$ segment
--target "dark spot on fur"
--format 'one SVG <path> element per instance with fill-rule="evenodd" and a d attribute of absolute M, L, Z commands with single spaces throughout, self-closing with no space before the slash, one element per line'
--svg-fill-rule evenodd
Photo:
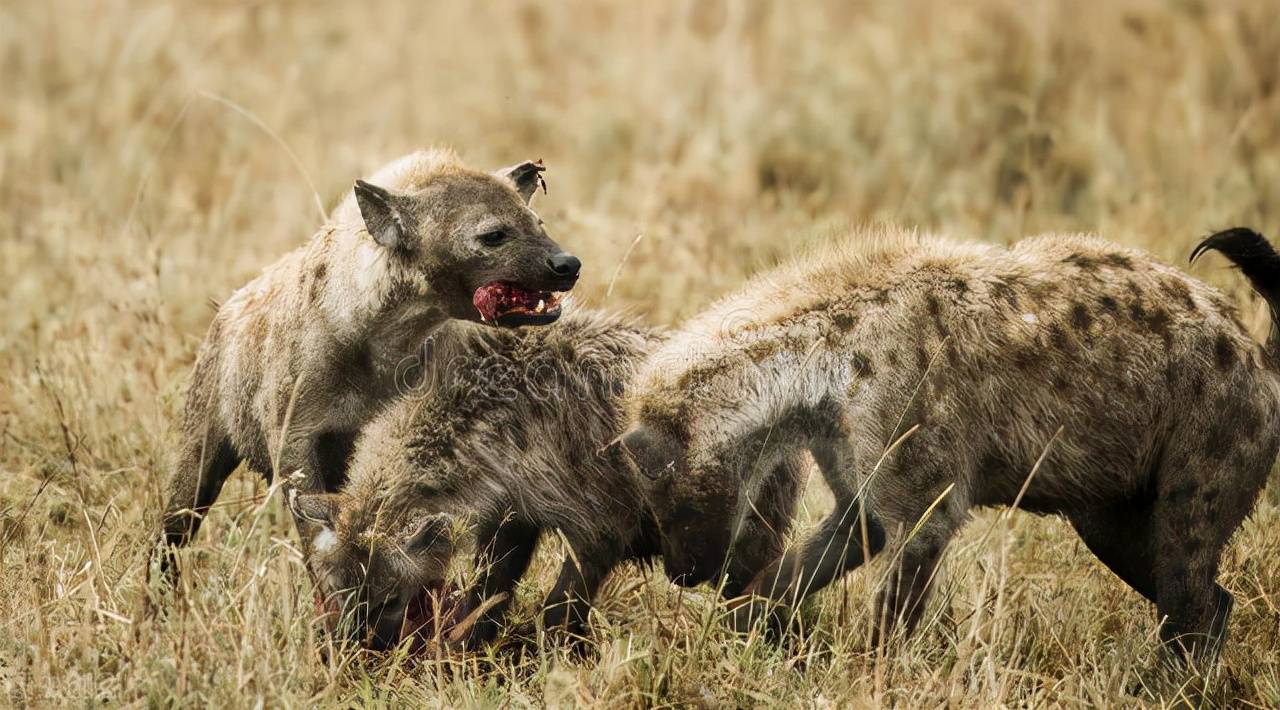
<path fill-rule="evenodd" d="M 1051 383 L 1054 389 L 1060 392 L 1065 392 L 1069 389 L 1070 385 L 1069 381 L 1061 374 L 1055 374 L 1052 378 Z"/>
<path fill-rule="evenodd" d="M 1217 498 L 1220 492 L 1215 488 L 1212 487 L 1207 489 L 1203 493 L 1203 499 L 1206 504 L 1212 504 Z"/>
<path fill-rule="evenodd" d="M 1236 358 L 1236 354 L 1229 337 L 1224 333 L 1220 333 L 1217 337 L 1214 344 L 1214 352 L 1215 362 L 1219 370 L 1225 372 L 1229 370 L 1234 366 Z"/>
<path fill-rule="evenodd" d="M 1123 254 L 1115 253 L 1110 253 L 1105 255 L 1101 258 L 1102 262 L 1109 266 L 1120 269 L 1131 270 L 1134 266 L 1131 258 Z"/>
<path fill-rule="evenodd" d="M 843 331 L 851 330 L 857 322 L 857 318 L 849 312 L 840 311 L 833 314 L 832 319 L 837 328 Z"/>
<path fill-rule="evenodd" d="M 1071 325 L 1077 330 L 1082 331 L 1086 331 L 1092 326 L 1093 318 L 1087 307 L 1082 304 L 1077 302 L 1072 305 L 1070 317 Z"/>
<path fill-rule="evenodd" d="M 869 378 L 874 375 L 874 371 L 870 357 L 859 351 L 855 351 L 852 356 L 852 359 L 855 370 L 855 374 L 860 377 Z"/>
<path fill-rule="evenodd" d="M 1093 258 L 1087 255 L 1079 253 L 1075 253 L 1068 256 L 1063 259 L 1063 263 L 1073 264 L 1082 270 L 1089 271 L 1098 269 L 1098 262 Z"/>
<path fill-rule="evenodd" d="M 926 309 L 933 321 L 935 327 L 941 335 L 945 336 L 947 333 L 946 327 L 941 312 L 941 304 L 938 298 L 931 293 L 926 296 Z"/>
<path fill-rule="evenodd" d="M 1102 309 L 1112 314 L 1118 313 L 1119 305 L 1115 298 L 1109 295 L 1104 295 L 1099 298 L 1099 304 Z"/>
<path fill-rule="evenodd" d="M 1131 295 L 1138 296 L 1142 296 L 1143 291 L 1137 282 L 1132 279 L 1128 279 L 1126 282 L 1126 288 Z"/>
<path fill-rule="evenodd" d="M 1043 351 L 1037 347 L 1022 347 L 1015 350 L 1013 354 L 1013 361 L 1016 367 L 1023 370 L 1032 371 L 1037 370 L 1043 363 L 1045 359 Z"/>
<path fill-rule="evenodd" d="M 1011 308 L 1017 308 L 1019 304 L 1018 294 L 1010 280 L 1003 281 L 996 281 L 991 286 L 991 294 L 993 298 L 1003 301 Z"/>
<path fill-rule="evenodd" d="M 890 350 L 887 355 L 887 360 L 891 368 L 897 368 L 900 363 L 900 359 L 897 350 Z"/>
<path fill-rule="evenodd" d="M 930 360 L 929 355 L 922 345 L 917 345 L 915 353 L 917 365 L 921 370 L 927 367 Z"/>
<path fill-rule="evenodd" d="M 1174 277 L 1167 277 L 1161 281 L 1161 289 L 1168 295 L 1172 301 L 1179 303 L 1183 308 L 1189 312 L 1194 312 L 1198 309 L 1189 287 L 1184 280 Z"/>
<path fill-rule="evenodd" d="M 1192 392 L 1195 397 L 1198 398 L 1203 396 L 1205 385 L 1205 381 L 1202 374 L 1197 373 L 1192 380 Z"/>
<path fill-rule="evenodd" d="M 1167 348 L 1172 342 L 1172 330 L 1171 332 L 1172 319 L 1167 311 L 1162 308 L 1156 307 L 1146 313 L 1141 322 L 1152 332 L 1160 336 Z"/>
<path fill-rule="evenodd" d="M 968 282 L 962 278 L 958 277 L 952 277 L 948 282 L 948 287 L 959 294 L 967 293 L 969 286 Z"/>
<path fill-rule="evenodd" d="M 1144 305 L 1139 298 L 1131 302 L 1129 307 L 1130 317 L 1136 322 L 1142 322 L 1146 318 L 1146 313 Z"/>
<path fill-rule="evenodd" d="M 1071 343 L 1062 327 L 1058 323 L 1053 323 L 1049 328 L 1049 337 L 1051 345 L 1055 348 L 1061 351 L 1067 350 L 1071 347 Z"/>

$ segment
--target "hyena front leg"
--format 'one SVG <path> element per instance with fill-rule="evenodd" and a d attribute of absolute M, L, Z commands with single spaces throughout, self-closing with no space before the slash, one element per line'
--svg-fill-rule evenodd
<path fill-rule="evenodd" d="M 745 632 L 761 616 L 771 617 L 771 626 L 781 626 L 788 607 L 795 608 L 809 595 L 825 587 L 845 573 L 861 565 L 884 547 L 885 535 L 879 519 L 862 505 L 856 491 L 847 486 L 847 481 L 855 480 L 849 473 L 854 467 L 854 453 L 847 439 L 836 437 L 815 442 L 810 449 L 829 486 L 837 495 L 837 503 L 832 511 L 803 543 L 760 571 L 744 593 L 759 597 L 736 607 L 731 618 L 734 627 Z"/>
<path fill-rule="evenodd" d="M 196 534 L 205 516 L 216 500 L 227 477 L 235 470 L 241 459 L 228 438 L 217 424 L 210 420 L 192 434 L 193 427 L 189 424 L 168 486 L 167 499 L 162 522 L 163 551 L 159 562 L 162 574 L 171 582 L 176 583 L 178 575 L 176 548 L 185 546 Z M 204 418 L 189 410 L 188 419 Z"/>
<path fill-rule="evenodd" d="M 734 541 L 721 590 L 723 598 L 738 597 L 763 569 L 782 554 L 785 537 L 794 517 L 795 506 L 804 482 L 805 464 L 803 457 L 793 456 L 784 460 L 769 474 L 742 527 Z"/>
<path fill-rule="evenodd" d="M 563 564 L 555 586 L 543 602 L 543 625 L 548 634 L 586 637 L 591 604 L 601 584 L 614 567 L 622 561 L 623 555 L 616 550 L 598 549 L 588 545 L 576 546 L 569 542 L 573 548 Z"/>
<path fill-rule="evenodd" d="M 463 604 L 452 616 L 460 621 L 488 600 L 500 594 L 508 595 L 484 613 L 458 642 L 465 649 L 476 650 L 495 639 L 502 617 L 511 604 L 511 595 L 521 577 L 525 574 L 534 553 L 540 533 L 539 527 L 515 518 L 507 510 L 502 517 L 495 517 L 481 522 L 477 529 L 475 567 L 479 572 L 479 578 L 467 591 Z"/>
<path fill-rule="evenodd" d="M 931 591 L 936 567 L 950 539 L 963 523 L 964 512 L 954 507 L 942 506 L 932 511 L 921 510 L 910 516 L 887 518 L 885 524 L 893 527 L 895 540 L 888 546 L 897 552 L 895 561 L 878 595 L 877 610 L 876 645 L 887 641 L 899 624 L 907 636 L 914 630 L 923 612 Z M 927 503 L 937 499 L 930 496 Z"/>
<path fill-rule="evenodd" d="M 794 609 L 810 595 L 824 588 L 847 572 L 858 567 L 882 550 L 885 544 L 885 535 L 880 523 L 855 501 L 839 502 L 834 509 L 820 524 L 817 530 L 796 549 L 791 550 L 760 572 L 743 593 L 755 596 L 734 608 L 731 619 L 736 630 L 747 632 L 759 617 L 770 618 L 770 625 L 776 629 L 785 625 L 790 609 Z"/>

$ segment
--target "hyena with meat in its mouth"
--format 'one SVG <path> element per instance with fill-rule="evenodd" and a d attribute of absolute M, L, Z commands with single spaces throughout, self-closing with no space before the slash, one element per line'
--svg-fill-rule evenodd
<path fill-rule="evenodd" d="M 316 235 L 231 296 L 216 312 L 197 357 L 183 415 L 182 434 L 162 522 L 163 567 L 175 574 L 173 549 L 186 544 L 195 534 L 227 478 L 242 460 L 266 478 L 303 472 L 302 491 L 336 490 L 345 479 L 345 467 L 357 431 L 399 392 L 398 371 L 419 352 L 424 338 L 448 319 L 483 321 L 501 326 L 550 324 L 561 313 L 553 292 L 570 290 L 578 277 L 580 262 L 557 246 L 528 204 L 541 181 L 542 163 L 529 161 L 492 173 L 469 169 L 449 150 L 428 150 L 409 154 L 383 167 L 366 182 L 360 180 Z M 305 548 L 312 539 L 303 520 L 297 519 Z"/>
<path fill-rule="evenodd" d="M 1065 514 L 1091 551 L 1126 583 L 1157 605 L 1165 647 L 1212 658 L 1221 644 L 1234 598 L 1216 582 L 1222 548 L 1252 508 L 1277 454 L 1280 340 L 1274 331 L 1265 348 L 1252 341 L 1222 293 L 1140 253 L 1090 236 L 1040 236 L 1006 247 L 960 243 L 888 230 L 871 233 L 758 278 L 676 332 L 643 366 L 627 405 L 631 424 L 618 445 L 637 469 L 660 527 L 666 571 L 675 581 L 695 585 L 719 569 L 745 496 L 774 462 L 808 449 L 838 501 L 813 537 L 756 577 L 752 591 L 780 603 L 796 602 L 887 547 L 898 561 L 878 597 L 880 639 L 899 622 L 908 633 L 919 618 L 940 555 L 973 506 L 1014 505 L 1033 512 Z M 1216 249 L 1236 263 L 1274 310 L 1280 299 L 1280 258 L 1256 232 L 1238 229 L 1213 235 L 1197 251 Z"/>

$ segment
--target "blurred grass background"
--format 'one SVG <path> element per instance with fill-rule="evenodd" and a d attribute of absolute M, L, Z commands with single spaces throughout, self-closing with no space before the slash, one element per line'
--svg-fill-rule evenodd
<path fill-rule="evenodd" d="M 660 2 L 151 2 L 100 0 L 0 1 L 0 487 L 0 699 L 11 704 L 284 705 L 415 702 L 436 705 L 1098 705 L 1177 702 L 1134 687 L 1155 646 L 1155 611 L 1106 572 L 1059 520 L 981 515 L 949 553 L 930 624 L 898 653 L 879 658 L 865 643 L 876 565 L 821 596 L 809 613 L 813 634 L 782 648 L 721 633 L 705 591 L 678 593 L 657 574 L 619 574 L 602 599 L 596 654 L 584 662 L 550 649 L 520 661 L 500 655 L 448 664 L 348 656 L 324 659 L 314 651 L 308 583 L 279 503 L 246 475 L 229 485 L 191 557 L 200 570 L 194 591 L 157 618 L 144 564 L 187 375 L 211 313 L 209 307 L 310 235 L 352 179 L 419 145 L 450 144 L 479 167 L 543 157 L 551 192 L 536 203 L 554 236 L 584 259 L 581 300 L 673 324 L 757 270 L 851 222 L 895 221 L 1003 243 L 1040 231 L 1096 231 L 1179 264 L 1208 230 L 1243 224 L 1280 237 L 1280 4 L 1270 0 L 1014 0 L 774 3 L 755 0 Z M 1280 499 L 1274 483 L 1224 560 L 1224 583 L 1239 599 L 1222 668 L 1209 682 L 1213 703 L 1280 707 Z M 1238 297 L 1246 322 L 1262 337 L 1266 311 L 1219 259 L 1194 271 Z M 549 545 L 536 575 L 545 590 L 560 551 Z M 807 519 L 821 511 L 826 493 L 814 484 Z M 539 590 L 521 590 L 526 617 Z"/>

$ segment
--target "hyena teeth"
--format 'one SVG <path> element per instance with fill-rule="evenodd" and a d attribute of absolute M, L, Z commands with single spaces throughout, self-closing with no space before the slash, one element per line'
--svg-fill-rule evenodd
<path fill-rule="evenodd" d="M 536 312 L 541 313 L 545 311 L 545 302 L 542 298 L 538 302 L 536 309 Z"/>

